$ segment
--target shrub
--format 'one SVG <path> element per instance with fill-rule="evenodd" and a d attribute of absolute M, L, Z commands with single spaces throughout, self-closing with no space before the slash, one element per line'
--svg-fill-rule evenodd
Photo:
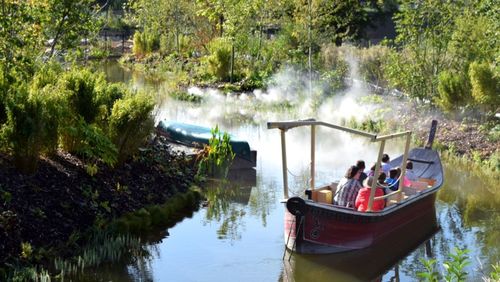
<path fill-rule="evenodd" d="M 61 116 L 61 112 L 62 106 L 60 97 L 53 93 L 58 93 L 54 87 L 45 87 L 37 91 L 28 91 L 27 85 L 21 85 L 17 90 L 14 96 L 9 100 L 7 105 L 8 115 L 7 127 L 4 133 L 9 145 L 14 153 L 14 160 L 17 168 L 22 171 L 30 174 L 36 170 L 39 156 L 44 151 L 49 152 L 54 150 L 57 146 L 57 133 Z"/>
<path fill-rule="evenodd" d="M 136 57 L 142 57 L 146 55 L 159 50 L 160 48 L 160 39 L 159 35 L 151 32 L 145 31 L 141 32 L 137 31 L 134 33 L 133 44 L 133 52 Z"/>
<path fill-rule="evenodd" d="M 456 109 L 461 106 L 465 106 L 469 100 L 469 94 L 465 78 L 461 75 L 452 73 L 449 71 L 444 71 L 439 74 L 438 80 L 439 80 L 438 86 L 438 90 L 439 96 L 435 99 L 437 104 L 445 111 L 450 111 Z"/>
<path fill-rule="evenodd" d="M 97 74 L 88 69 L 76 69 L 65 74 L 62 79 L 63 87 L 68 90 L 68 96 L 69 110 L 73 116 L 75 113 L 77 116 L 81 116 L 87 123 L 93 123 L 99 112 L 99 105 L 97 99 L 97 89 L 106 83 L 102 73 Z"/>
<path fill-rule="evenodd" d="M 498 94 L 500 91 L 500 78 L 497 74 L 496 77 L 493 71 L 487 63 L 483 63 L 473 62 L 469 68 L 469 75 L 472 86 L 472 96 L 476 103 L 485 107 L 492 110 L 496 110 L 500 105 L 500 95 Z"/>
<path fill-rule="evenodd" d="M 111 114 L 112 109 L 115 102 L 116 101 L 124 97 L 129 94 L 129 91 L 125 85 L 121 83 L 111 83 L 103 86 L 101 90 L 97 91 L 97 103 L 101 108 L 102 120 L 106 120 Z"/>
<path fill-rule="evenodd" d="M 113 107 L 109 122 L 109 135 L 118 150 L 118 160 L 121 164 L 128 157 L 137 151 L 139 147 L 145 139 L 153 130 L 154 122 L 152 115 L 152 111 L 154 107 L 154 102 L 150 95 L 139 93 L 141 94 L 130 95 L 116 101 Z"/>
<path fill-rule="evenodd" d="M 359 72 L 362 78 L 367 81 L 379 85 L 385 86 L 387 83 L 383 72 L 384 66 L 388 57 L 390 51 L 387 47 L 380 45 L 376 45 L 366 49 L 360 49 L 358 53 L 359 55 Z"/>
<path fill-rule="evenodd" d="M 74 134 L 80 138 L 74 138 L 79 141 L 75 147 L 76 153 L 84 157 L 86 161 L 92 163 L 100 160 L 110 166 L 114 166 L 117 161 L 117 150 L 114 144 L 102 130 L 95 125 L 86 124 L 81 118 L 76 127 L 76 134 Z"/>
<path fill-rule="evenodd" d="M 101 103 L 103 98 L 99 99 L 98 92 L 103 91 L 100 89 L 105 89 L 105 80 L 102 73 L 96 75 L 88 69 L 76 69 L 63 75 L 59 82 L 60 86 L 64 89 L 67 106 L 64 119 L 63 129 L 61 132 L 61 142 L 64 149 L 70 152 L 76 152 L 82 148 L 78 147 L 84 143 L 82 135 L 83 131 L 80 123 L 82 119 L 86 124 L 92 124 L 97 118 L 101 112 Z"/>
<path fill-rule="evenodd" d="M 228 81 L 230 74 L 231 46 L 231 42 L 226 38 L 217 38 L 210 42 L 208 47 L 210 54 L 206 59 L 208 66 L 208 72 L 218 80 L 221 81 Z"/>

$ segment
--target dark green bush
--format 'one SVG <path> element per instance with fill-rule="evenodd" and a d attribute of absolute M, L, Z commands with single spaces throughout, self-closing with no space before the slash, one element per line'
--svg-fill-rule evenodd
<path fill-rule="evenodd" d="M 112 166 L 117 162 L 117 155 L 118 153 L 116 147 L 100 128 L 95 125 L 86 124 L 81 118 L 77 124 L 76 131 L 76 136 L 80 137 L 74 139 L 79 141 L 78 145 L 74 146 L 77 148 L 76 154 L 77 153 L 82 156 L 89 162 L 93 162 L 100 160 L 107 164 L 107 165 Z"/>
<path fill-rule="evenodd" d="M 129 94 L 129 91 L 125 85 L 121 83 L 113 83 L 105 85 L 97 93 L 97 103 L 102 107 L 101 114 L 104 116 L 100 117 L 104 120 L 108 120 L 107 119 L 111 114 L 112 109 L 115 102 L 116 101 L 124 97 Z"/>
<path fill-rule="evenodd" d="M 97 99 L 97 90 L 105 84 L 105 80 L 102 73 L 95 73 L 88 69 L 76 69 L 65 74 L 62 79 L 63 87 L 68 90 L 68 97 L 69 111 L 74 115 L 80 116 L 84 119 L 86 123 L 90 123 L 94 122 L 99 113 L 99 105 Z"/>
<path fill-rule="evenodd" d="M 47 86 L 42 89 L 29 91 L 27 85 L 21 85 L 7 102 L 7 106 L 8 120 L 4 131 L 5 137 L 9 145 L 13 152 L 16 166 L 22 171 L 30 174 L 36 170 L 39 156 L 42 152 L 49 152 L 54 150 L 57 146 L 57 133 L 61 116 L 62 103 L 62 99 L 57 95 L 58 91 L 54 86 Z"/>
<path fill-rule="evenodd" d="M 142 57 L 146 55 L 159 50 L 160 48 L 160 35 L 151 32 L 145 31 L 141 32 L 137 31 L 134 33 L 133 44 L 133 52 L 136 57 Z"/>
<path fill-rule="evenodd" d="M 494 73 L 494 71 L 488 63 L 483 63 L 473 62 L 469 68 L 469 75 L 472 86 L 472 96 L 475 102 L 480 105 L 490 110 L 494 111 L 500 107 L 500 97 L 499 93 L 500 89 L 500 77 Z"/>
<path fill-rule="evenodd" d="M 228 39 L 224 38 L 217 38 L 210 42 L 208 48 L 211 54 L 205 59 L 208 64 L 208 69 L 209 73 L 213 76 L 219 81 L 228 81 L 230 75 L 231 43 Z"/>
<path fill-rule="evenodd" d="M 109 122 L 109 135 L 118 150 L 118 161 L 121 163 L 137 151 L 139 147 L 144 141 L 148 135 L 152 133 L 154 122 L 152 115 L 154 104 L 152 97 L 146 94 L 138 93 L 140 94 L 130 95 L 122 99 L 117 100 L 113 107 Z"/>
<path fill-rule="evenodd" d="M 438 89 L 439 96 L 440 97 L 436 98 L 436 102 L 443 110 L 447 111 L 451 111 L 457 109 L 458 107 L 466 105 L 470 99 L 470 92 L 468 88 L 466 79 L 463 75 L 457 74 L 452 73 L 448 71 L 444 71 L 439 74 L 438 80 L 439 78 Z"/>

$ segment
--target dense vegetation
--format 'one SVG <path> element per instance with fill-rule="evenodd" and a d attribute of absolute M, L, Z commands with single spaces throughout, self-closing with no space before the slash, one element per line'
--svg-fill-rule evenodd
<path fill-rule="evenodd" d="M 265 1 L 261 0 L 247 1 L 181 1 L 159 0 L 153 1 L 138 0 L 129 2 L 127 22 L 137 28 L 134 38 L 134 58 L 139 62 L 149 65 L 153 64 L 163 71 L 188 72 L 181 77 L 197 82 L 239 82 L 242 90 L 263 86 L 271 75 L 288 65 L 314 70 L 313 76 L 319 77 L 329 82 L 332 89 L 342 88 L 344 80 L 349 73 L 346 58 L 338 47 L 345 42 L 359 47 L 353 51 L 360 60 L 360 71 L 365 81 L 386 87 L 394 87 L 402 91 L 410 98 L 435 105 L 446 111 L 456 113 L 464 112 L 473 113 L 480 117 L 488 117 L 495 113 L 500 105 L 498 60 L 500 51 L 496 33 L 499 28 L 499 11 L 495 1 L 420 1 L 417 5 L 412 1 L 349 1 L 319 0 L 303 1 L 295 0 Z M 381 25 L 378 21 L 392 16 L 394 20 L 397 33 L 395 39 L 387 39 L 379 45 L 364 47 L 368 41 L 366 35 L 372 25 Z"/>

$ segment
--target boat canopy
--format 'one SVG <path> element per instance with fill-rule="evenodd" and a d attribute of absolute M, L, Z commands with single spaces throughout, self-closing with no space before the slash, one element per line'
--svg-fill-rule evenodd
<path fill-rule="evenodd" d="M 284 195 L 285 199 L 289 199 L 288 190 L 287 159 L 286 152 L 286 141 L 285 134 L 288 130 L 296 127 L 311 126 L 311 174 L 310 189 L 314 191 L 315 185 L 315 132 L 317 126 L 322 126 L 368 138 L 372 142 L 380 142 L 375 171 L 375 175 L 378 175 L 381 169 L 381 160 L 383 156 L 386 140 L 397 138 L 406 137 L 405 151 L 404 151 L 402 163 L 407 163 L 412 131 L 407 131 L 386 135 L 379 136 L 375 134 L 370 133 L 350 128 L 338 125 L 314 120 L 316 119 L 308 119 L 304 120 L 269 122 L 267 124 L 268 129 L 279 129 L 281 134 L 282 164 L 283 173 Z M 383 196 L 375 198 L 375 186 L 377 185 L 377 181 L 373 181 L 368 207 L 368 211 L 372 211 L 373 201 L 376 199 L 386 198 L 396 194 L 401 196 L 403 181 L 399 182 L 398 190 Z M 403 178 L 406 172 L 406 166 L 402 166 L 401 171 L 401 178 Z"/>

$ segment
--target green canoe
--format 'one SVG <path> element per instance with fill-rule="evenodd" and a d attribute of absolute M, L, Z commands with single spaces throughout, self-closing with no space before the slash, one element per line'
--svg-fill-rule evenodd
<path fill-rule="evenodd" d="M 203 147 L 204 144 L 209 144 L 209 140 L 212 136 L 211 129 L 209 128 L 185 123 L 170 121 L 160 121 L 157 127 L 157 132 L 168 139 L 169 141 L 191 147 Z M 232 149 L 236 156 L 231 167 L 232 169 L 237 168 L 247 168 L 256 166 L 256 151 L 251 150 L 248 142 L 241 140 L 230 134 L 230 142 Z"/>

